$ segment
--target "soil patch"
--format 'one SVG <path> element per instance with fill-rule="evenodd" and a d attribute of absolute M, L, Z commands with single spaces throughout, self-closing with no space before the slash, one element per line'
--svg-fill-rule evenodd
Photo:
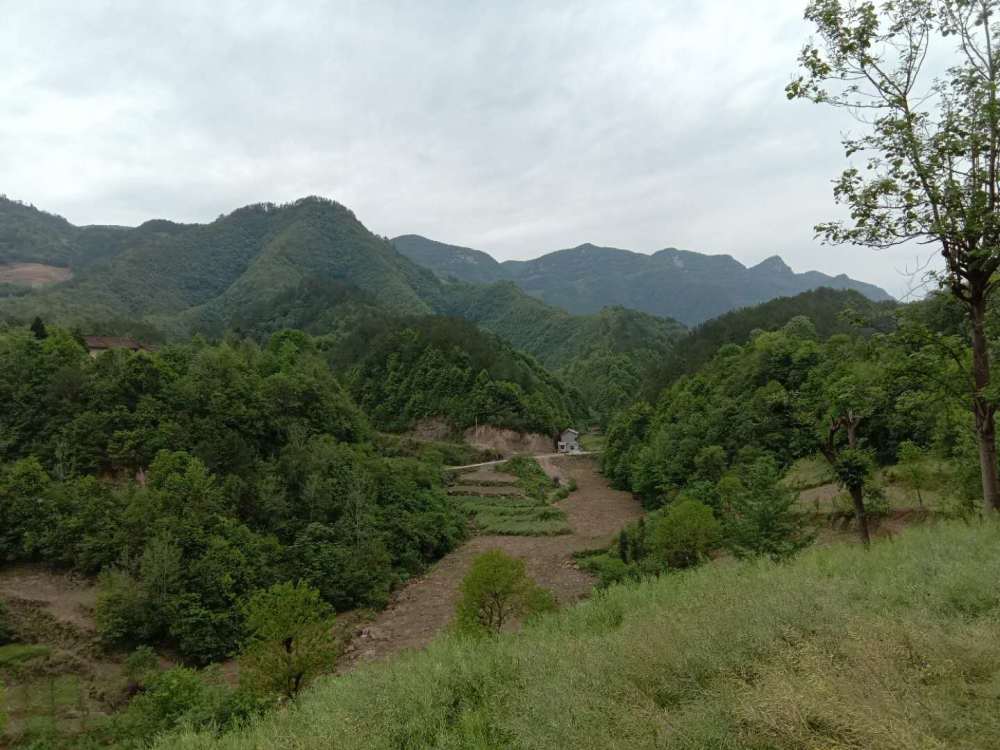
<path fill-rule="evenodd" d="M 577 490 L 555 505 L 567 514 L 572 532 L 566 535 L 546 537 L 503 536 L 477 536 L 441 560 L 423 576 L 412 581 L 396 593 L 388 607 L 377 615 L 370 624 L 358 630 L 343 659 L 339 671 L 349 671 L 359 664 L 384 659 L 405 650 L 422 648 L 451 623 L 459 594 L 459 586 L 477 555 L 495 548 L 525 560 L 528 573 L 541 585 L 551 590 L 562 606 L 583 599 L 591 592 L 595 579 L 577 567 L 572 556 L 575 552 L 608 545 L 622 527 L 638 519 L 642 514 L 641 506 L 627 493 L 610 489 L 589 457 L 565 457 L 546 459 L 543 468 L 552 476 L 559 474 L 561 481 L 576 480 Z"/>
<path fill-rule="evenodd" d="M 73 272 L 67 268 L 35 263 L 12 263 L 10 264 L 0 264 L 0 283 L 7 283 L 27 286 L 36 288 L 66 281 L 72 278 Z"/>
<path fill-rule="evenodd" d="M 533 433 L 522 433 L 507 429 L 503 429 L 490 426 L 480 426 L 467 429 L 464 433 L 464 441 L 470 445 L 483 450 L 493 451 L 506 458 L 516 455 L 534 455 L 552 452 L 555 446 L 554 441 L 550 436 Z"/>

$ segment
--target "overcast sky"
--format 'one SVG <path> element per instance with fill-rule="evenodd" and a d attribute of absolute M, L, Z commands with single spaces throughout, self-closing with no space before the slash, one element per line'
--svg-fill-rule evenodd
<path fill-rule="evenodd" d="M 501 259 L 524 258 L 586 242 L 650 252 L 668 246 L 733 255 L 748 265 L 778 253 L 797 271 L 816 269 L 876 282 L 898 296 L 910 286 L 904 271 L 916 267 L 916 252 L 824 247 L 812 237 L 815 223 L 838 216 L 830 182 L 844 165 L 839 134 L 857 125 L 842 114 L 804 102 L 787 103 L 783 91 L 809 29 L 801 18 L 804 0 L 604 0 L 589 2 L 422 0 L 418 2 L 186 2 L 0 1 L 0 191 L 66 217 L 73 222 L 136 224 L 153 217 L 205 222 L 246 203 L 320 194 L 349 206 L 372 231 L 390 236 L 411 232 L 484 250 Z"/>

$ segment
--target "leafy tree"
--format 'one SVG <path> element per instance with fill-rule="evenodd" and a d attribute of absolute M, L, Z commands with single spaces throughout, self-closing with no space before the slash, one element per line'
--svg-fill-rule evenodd
<path fill-rule="evenodd" d="M 470 635 L 498 634 L 513 620 L 552 610 L 556 604 L 550 592 L 538 586 L 526 573 L 524 561 L 510 556 L 500 550 L 491 550 L 478 556 L 473 562 L 461 585 L 461 598 L 456 609 L 456 625 L 459 631 Z"/>
<path fill-rule="evenodd" d="M 257 692 L 278 694 L 288 699 L 294 699 L 315 676 L 333 668 L 338 654 L 339 645 L 333 632 L 332 610 L 321 598 L 318 591 L 301 582 L 297 584 L 281 583 L 253 594 L 244 606 L 249 634 L 248 644 L 240 658 L 241 683 Z"/>
<path fill-rule="evenodd" d="M 651 543 L 649 552 L 666 567 L 678 569 L 694 566 L 703 560 L 709 552 L 718 547 L 722 537 L 721 526 L 710 507 L 693 500 L 681 500 L 667 508 L 651 531 Z"/>
<path fill-rule="evenodd" d="M 796 495 L 780 484 L 780 475 L 776 462 L 769 457 L 738 467 L 720 482 L 720 491 L 725 509 L 723 525 L 727 545 L 738 557 L 764 555 L 775 561 L 785 560 L 812 542 L 813 536 L 806 528 L 804 517 L 795 510 Z"/>
<path fill-rule="evenodd" d="M 47 331 L 44 323 L 40 317 L 36 316 L 33 320 L 30 326 L 30 330 L 36 339 L 41 340 L 47 338 Z"/>
<path fill-rule="evenodd" d="M 908 486 L 915 494 L 919 505 L 923 506 L 922 490 L 926 488 L 930 475 L 927 466 L 927 455 L 921 447 L 912 441 L 906 441 L 899 445 L 897 470 Z"/>
<path fill-rule="evenodd" d="M 866 169 L 846 169 L 835 186 L 835 198 L 849 207 L 852 221 L 823 224 L 816 229 L 830 241 L 884 248 L 913 240 L 936 245 L 944 262 L 940 284 L 963 305 L 972 331 L 972 403 L 979 448 L 983 498 L 987 510 L 1000 510 L 995 419 L 987 315 L 1000 267 L 1000 107 L 996 96 L 1000 79 L 998 0 L 906 0 L 894 2 L 811 0 L 804 15 L 818 28 L 819 44 L 807 43 L 799 60 L 804 73 L 787 86 L 788 96 L 845 108 L 859 114 L 868 127 L 864 134 L 844 141 L 847 156 L 866 155 Z M 925 62 L 932 40 L 953 41 L 956 55 L 944 73 L 928 82 Z"/>

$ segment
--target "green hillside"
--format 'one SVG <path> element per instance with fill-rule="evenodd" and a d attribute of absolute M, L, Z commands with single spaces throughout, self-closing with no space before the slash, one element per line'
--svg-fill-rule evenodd
<path fill-rule="evenodd" d="M 161 738 L 155 747 L 174 750 L 220 750 L 340 748 L 625 748 L 754 750 L 804 748 L 906 750 L 947 748 L 982 750 L 1000 745 L 1000 716 L 995 709 L 1000 671 L 1000 601 L 995 584 L 1000 571 L 1000 529 L 994 524 L 955 524 L 915 530 L 868 550 L 845 546 L 812 549 L 786 565 L 763 562 L 721 563 L 639 584 L 613 587 L 592 600 L 542 620 L 522 633 L 484 641 L 445 637 L 425 651 L 345 676 L 326 678 L 292 706 L 231 735 L 186 732 Z"/>
<path fill-rule="evenodd" d="M 481 251 L 448 245 L 414 235 L 405 235 L 393 241 L 399 251 L 443 277 L 479 283 L 510 281 L 533 296 L 575 314 L 592 314 L 607 306 L 623 306 L 694 325 L 732 310 L 821 287 L 856 290 L 875 301 L 892 299 L 883 289 L 841 275 L 834 277 L 814 271 L 795 273 L 776 255 L 749 269 L 728 255 L 710 255 L 668 248 L 651 255 L 589 244 L 549 253 L 533 260 L 497 262 Z"/>
<path fill-rule="evenodd" d="M 42 313 L 48 319 L 65 323 L 125 317 L 153 322 L 168 330 L 202 329 L 219 330 L 244 310 L 312 278 L 340 279 L 377 296 L 384 307 L 402 313 L 428 313 L 439 287 L 432 274 L 406 261 L 385 241 L 366 230 L 348 209 L 321 198 L 306 198 L 287 205 L 259 204 L 242 208 L 209 224 L 182 226 L 158 220 L 126 231 L 103 262 L 89 264 L 71 282 L 8 302 L 0 307 L 0 313 L 23 318 Z M 4 241 L 14 244 L 17 236 Z"/>
<path fill-rule="evenodd" d="M 63 219 L 13 201 L 0 201 L 0 245 L 11 259 L 74 266 L 74 279 L 42 290 L 0 296 L 0 317 L 24 321 L 39 315 L 47 321 L 79 327 L 89 333 L 145 332 L 151 325 L 172 339 L 198 332 L 218 336 L 231 329 L 262 335 L 291 326 L 316 334 L 349 332 L 360 316 L 441 314 L 465 318 L 504 338 L 554 368 L 596 348 L 647 349 L 662 355 L 683 328 L 677 323 L 623 310 L 595 316 L 573 316 L 525 294 L 512 284 L 483 286 L 444 280 L 398 253 L 394 245 L 372 233 L 345 206 L 314 196 L 283 205 L 259 204 L 243 207 L 208 224 L 182 225 L 158 219 L 135 228 L 75 227 Z"/>
<path fill-rule="evenodd" d="M 608 349 L 620 353 L 646 349 L 664 354 L 685 329 L 675 321 L 620 307 L 603 310 L 596 314 L 583 316 L 572 315 L 524 294 L 514 283 L 506 282 L 487 287 L 455 286 L 449 295 L 448 312 L 472 321 L 510 341 L 517 347 L 533 355 L 546 366 L 557 367 L 591 351 Z"/>
<path fill-rule="evenodd" d="M 656 365 L 645 386 L 647 396 L 652 397 L 672 381 L 684 374 L 693 373 L 710 360 L 724 344 L 744 344 L 755 331 L 770 331 L 779 328 L 796 316 L 807 316 L 815 327 L 817 335 L 824 339 L 838 333 L 848 333 L 856 330 L 859 320 L 864 321 L 864 327 L 885 331 L 894 328 L 893 310 L 899 305 L 891 301 L 874 302 L 856 291 L 819 288 L 791 297 L 782 297 L 754 306 L 732 311 L 698 325 L 677 341 L 669 356 Z"/>

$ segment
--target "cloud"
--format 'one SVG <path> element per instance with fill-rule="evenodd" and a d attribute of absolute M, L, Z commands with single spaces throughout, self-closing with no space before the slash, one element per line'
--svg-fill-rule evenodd
<path fill-rule="evenodd" d="M 637 0 L 625 2 L 333 2 L 277 0 L 266 5 L 231 2 L 0 2 L 6 19 L 0 27 L 0 158 L 1 190 L 80 223 L 138 223 L 153 217 L 203 222 L 245 203 L 322 193 L 349 206 L 373 231 L 387 235 L 413 232 L 485 250 L 500 258 L 524 258 L 586 241 L 647 251 L 669 246 L 730 254 L 749 264 L 778 252 L 797 270 L 815 269 L 876 281 L 898 295 L 907 285 L 897 270 L 913 264 L 914 252 L 821 247 L 813 238 L 813 224 L 837 216 L 830 181 L 844 165 L 838 137 L 854 124 L 823 108 L 785 101 L 783 90 L 808 31 L 796 0 Z"/>

